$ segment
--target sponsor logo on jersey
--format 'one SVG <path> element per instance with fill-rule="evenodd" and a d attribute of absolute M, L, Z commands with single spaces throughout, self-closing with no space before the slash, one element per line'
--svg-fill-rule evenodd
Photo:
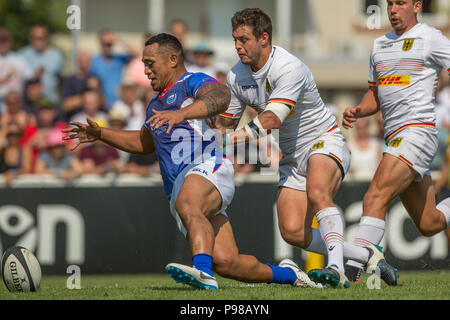
<path fill-rule="evenodd" d="M 315 143 L 312 147 L 313 151 L 314 150 L 322 149 L 324 146 L 324 141 L 319 141 Z"/>
<path fill-rule="evenodd" d="M 205 175 L 208 176 L 208 172 L 206 170 L 197 168 L 195 168 L 191 171 L 194 172 L 200 172 L 200 173 Z"/>
<path fill-rule="evenodd" d="M 389 75 L 391 76 L 386 76 L 378 77 L 377 82 L 378 82 L 378 86 L 409 86 L 410 84 L 410 75 Z"/>
<path fill-rule="evenodd" d="M 251 89 L 256 89 L 259 87 L 256 85 L 243 85 L 240 87 L 244 90 Z"/>
<path fill-rule="evenodd" d="M 273 90 L 272 89 L 269 82 L 267 78 L 266 77 L 265 85 L 265 89 L 267 93 L 269 93 Z"/>
<path fill-rule="evenodd" d="M 404 51 L 408 51 L 412 48 L 414 41 L 414 39 L 405 39 L 403 43 L 402 50 Z"/>
<path fill-rule="evenodd" d="M 393 46 L 393 43 L 389 43 L 391 44 L 386 44 L 381 46 L 381 49 L 385 49 L 389 48 Z"/>
<path fill-rule="evenodd" d="M 389 146 L 394 147 L 399 147 L 399 146 L 403 139 L 402 137 L 398 137 L 400 138 L 396 138 L 392 140 L 389 142 Z"/>

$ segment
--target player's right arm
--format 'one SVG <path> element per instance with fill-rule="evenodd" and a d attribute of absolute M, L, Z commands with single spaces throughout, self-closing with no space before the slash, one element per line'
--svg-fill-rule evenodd
<path fill-rule="evenodd" d="M 360 104 L 356 107 L 346 108 L 343 114 L 342 126 L 347 129 L 353 128 L 352 123 L 356 122 L 358 118 L 370 116 L 376 113 L 380 110 L 380 106 L 378 96 L 378 88 L 375 86 L 370 86 L 369 89 L 364 96 Z"/>
<path fill-rule="evenodd" d="M 216 126 L 214 127 L 218 129 L 223 133 L 221 134 L 225 134 L 227 129 L 230 129 L 235 130 L 237 127 L 240 120 L 240 118 L 238 119 L 234 119 L 222 116 L 223 115 L 219 115 L 218 117 L 217 115 L 214 125 Z"/>
<path fill-rule="evenodd" d="M 130 131 L 124 130 L 117 130 L 101 127 L 91 119 L 87 118 L 87 124 L 83 124 L 78 122 L 70 122 L 74 127 L 61 130 L 65 133 L 71 133 L 62 139 L 66 140 L 77 139 L 79 140 L 71 150 L 75 150 L 80 144 L 93 142 L 99 140 L 118 149 L 131 153 L 138 154 L 150 154 L 154 152 L 155 148 L 153 139 L 149 129 L 144 126 L 139 130 Z"/>

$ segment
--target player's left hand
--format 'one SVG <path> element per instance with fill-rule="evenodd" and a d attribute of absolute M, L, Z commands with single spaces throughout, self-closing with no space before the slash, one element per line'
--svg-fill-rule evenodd
<path fill-rule="evenodd" d="M 159 111 L 154 109 L 152 110 L 154 114 L 154 115 L 148 119 L 146 123 L 150 125 L 153 129 L 157 129 L 164 125 L 166 123 L 168 123 L 168 128 L 165 133 L 170 133 L 174 125 L 180 124 L 184 119 L 184 115 L 179 111 L 181 110 L 169 111 Z"/>

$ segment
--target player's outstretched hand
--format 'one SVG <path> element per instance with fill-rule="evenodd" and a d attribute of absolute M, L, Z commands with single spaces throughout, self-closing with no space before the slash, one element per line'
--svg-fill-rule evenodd
<path fill-rule="evenodd" d="M 63 137 L 63 140 L 67 140 L 78 139 L 77 144 L 71 148 L 71 151 L 75 150 L 80 144 L 85 143 L 93 142 L 99 139 L 101 135 L 101 129 L 98 124 L 94 121 L 86 117 L 87 124 L 83 124 L 79 122 L 70 122 L 69 124 L 76 127 L 67 128 L 62 130 L 63 133 L 70 133 L 70 135 Z"/>
<path fill-rule="evenodd" d="M 165 133 L 170 133 L 174 125 L 181 124 L 184 120 L 184 116 L 180 110 L 172 111 L 166 110 L 168 111 L 159 111 L 154 109 L 152 110 L 154 114 L 154 115 L 147 120 L 146 123 L 150 125 L 153 129 L 157 129 L 164 125 L 166 123 L 168 123 L 168 128 Z"/>
<path fill-rule="evenodd" d="M 353 127 L 352 123 L 356 122 L 357 118 L 360 116 L 361 112 L 361 107 L 359 106 L 355 106 L 357 107 L 348 108 L 347 107 L 343 113 L 343 115 L 342 126 L 347 129 L 352 128 L 354 128 Z"/>

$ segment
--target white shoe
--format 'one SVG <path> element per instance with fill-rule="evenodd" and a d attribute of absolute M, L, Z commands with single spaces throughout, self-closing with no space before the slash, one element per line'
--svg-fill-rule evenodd
<path fill-rule="evenodd" d="M 300 269 L 299 267 L 293 260 L 289 259 L 285 259 L 280 262 L 278 266 L 282 267 L 289 268 L 295 272 L 297 276 L 297 280 L 292 284 L 294 286 L 306 288 L 323 288 L 325 287 L 321 284 L 317 284 L 312 281 L 305 272 Z"/>
<path fill-rule="evenodd" d="M 208 274 L 193 267 L 175 263 L 170 263 L 164 268 L 168 273 L 176 282 L 189 285 L 199 289 L 207 289 L 218 290 L 218 285 L 216 279 Z"/>
<path fill-rule="evenodd" d="M 381 247 L 373 244 L 365 247 L 369 252 L 369 257 L 368 261 L 366 265 L 366 273 L 379 273 L 380 277 L 390 286 L 395 286 L 398 284 L 398 280 L 399 276 L 397 268 L 395 268 L 386 262 L 383 252 Z"/>

